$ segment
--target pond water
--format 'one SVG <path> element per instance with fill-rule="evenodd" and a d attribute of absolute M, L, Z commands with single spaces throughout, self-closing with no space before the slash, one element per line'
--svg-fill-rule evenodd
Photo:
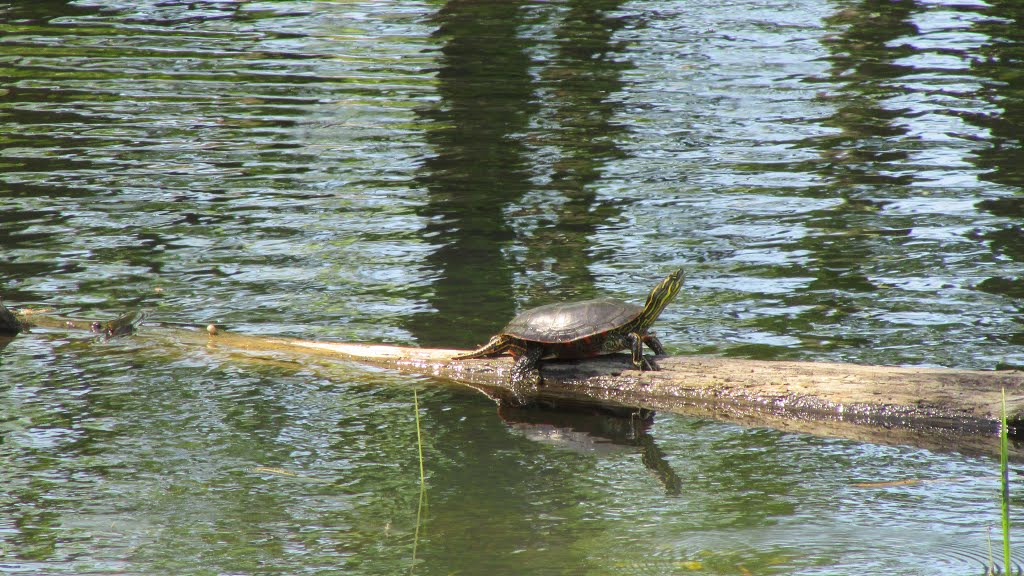
<path fill-rule="evenodd" d="M 790 1 L 552 0 L 537 2 L 41 0 L 0 2 L 0 294 L 11 307 L 44 307 L 83 318 L 110 318 L 141 307 L 156 321 L 228 324 L 235 332 L 463 348 L 482 343 L 519 309 L 555 301 L 606 294 L 636 301 L 673 268 L 685 268 L 688 285 L 657 326 L 670 353 L 987 369 L 1024 365 L 1024 4 L 1016 1 Z M 155 349 L 143 337 L 104 341 L 58 330 L 38 330 L 9 342 L 0 358 L 0 571 L 11 574 L 982 574 L 1000 556 L 997 465 L 992 459 L 791 434 L 660 413 L 646 426 L 597 418 L 516 424 L 481 395 L 434 381 L 361 368 L 254 362 L 199 350 Z M 420 490 L 416 416 L 423 436 L 425 491 Z"/>

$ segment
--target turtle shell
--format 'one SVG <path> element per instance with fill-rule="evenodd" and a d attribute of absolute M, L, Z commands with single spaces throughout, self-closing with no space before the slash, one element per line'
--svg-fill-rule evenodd
<path fill-rule="evenodd" d="M 640 315 L 643 310 L 642 306 L 631 304 L 613 298 L 602 298 L 570 303 L 557 303 L 534 308 L 523 312 L 516 317 L 503 329 L 502 333 L 523 340 L 551 344 L 562 344 L 604 333 L 620 328 Z"/>

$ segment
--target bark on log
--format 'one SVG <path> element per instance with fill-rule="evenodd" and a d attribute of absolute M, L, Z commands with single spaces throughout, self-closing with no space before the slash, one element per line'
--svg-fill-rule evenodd
<path fill-rule="evenodd" d="M 941 438 L 947 431 L 960 434 L 990 436 L 999 432 L 1002 391 L 1006 391 L 1007 412 L 1012 425 L 1020 426 L 1024 417 L 1024 373 L 1017 371 L 984 371 L 876 366 L 814 362 L 761 361 L 699 356 L 674 356 L 657 358 L 658 372 L 634 370 L 626 353 L 576 361 L 547 361 L 542 363 L 543 386 L 538 392 L 538 401 L 560 404 L 602 404 L 708 416 L 748 424 L 767 424 L 790 430 L 813 431 L 820 429 L 817 423 L 877 427 L 876 439 L 900 437 L 893 429 L 906 429 L 936 436 L 930 446 L 942 448 Z M 432 374 L 472 385 L 498 398 L 508 392 L 507 377 L 513 361 L 507 357 L 454 361 L 450 357 L 465 351 L 285 340 L 280 344 L 410 372 Z"/>
<path fill-rule="evenodd" d="M 578 361 L 547 361 L 542 363 L 543 384 L 536 401 L 560 408 L 600 408 L 613 413 L 628 413 L 639 408 L 717 419 L 749 426 L 767 426 L 783 430 L 886 444 L 909 444 L 940 451 L 953 450 L 970 453 L 998 453 L 998 433 L 1003 389 L 1013 434 L 1024 425 L 1024 372 L 893 367 L 811 362 L 758 361 L 709 357 L 674 356 L 657 358 L 660 371 L 634 371 L 626 353 Z M 271 337 L 247 336 L 220 330 L 144 325 L 143 338 L 169 339 L 177 347 L 199 346 L 230 352 L 242 351 L 254 357 L 340 359 L 442 378 L 473 387 L 495 398 L 507 397 L 510 357 L 453 361 L 450 357 L 465 351 L 378 345 L 335 343 Z M 51 322 L 58 327 L 75 328 L 69 321 L 22 314 L 17 317 L 25 325 Z M 1024 459 L 1024 449 L 1013 447 L 1015 459 Z"/>

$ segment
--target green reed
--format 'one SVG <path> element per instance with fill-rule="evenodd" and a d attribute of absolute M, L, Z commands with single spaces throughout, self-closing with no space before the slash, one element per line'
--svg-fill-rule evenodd
<path fill-rule="evenodd" d="M 422 437 L 419 410 L 418 393 L 414 387 L 414 405 L 417 443 L 418 451 L 420 489 L 413 546 L 412 561 L 410 568 L 410 574 L 412 574 L 416 567 L 418 543 L 422 519 L 425 514 L 426 504 L 426 495 L 425 474 Z"/>
<path fill-rule="evenodd" d="M 1009 574 L 1011 564 L 1010 553 L 1009 488 L 1008 447 L 1008 425 L 1005 398 L 1005 388 L 1002 392 L 1000 438 L 1000 465 L 1001 487 L 1001 510 L 1004 568 Z"/>

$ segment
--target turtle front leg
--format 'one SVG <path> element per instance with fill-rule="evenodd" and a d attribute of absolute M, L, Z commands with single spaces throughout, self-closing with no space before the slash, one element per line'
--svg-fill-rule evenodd
<path fill-rule="evenodd" d="M 648 370 L 658 370 L 655 366 L 643 353 L 643 348 L 646 337 L 634 332 L 627 335 L 626 338 L 628 340 L 632 354 L 632 363 L 639 371 Z M 659 341 L 656 345 L 661 349 L 661 353 L 664 353 L 664 349 L 661 346 Z M 658 349 L 652 347 L 658 354 Z"/>
<path fill-rule="evenodd" d="M 667 353 L 657 336 L 652 333 L 648 333 L 642 337 L 645 344 L 654 351 L 655 355 L 662 356 L 667 355 Z"/>
<path fill-rule="evenodd" d="M 510 373 L 510 385 L 514 402 L 518 405 L 524 405 L 531 394 L 535 392 L 542 382 L 539 367 L 539 363 L 544 351 L 543 345 L 529 342 L 516 358 Z"/>

